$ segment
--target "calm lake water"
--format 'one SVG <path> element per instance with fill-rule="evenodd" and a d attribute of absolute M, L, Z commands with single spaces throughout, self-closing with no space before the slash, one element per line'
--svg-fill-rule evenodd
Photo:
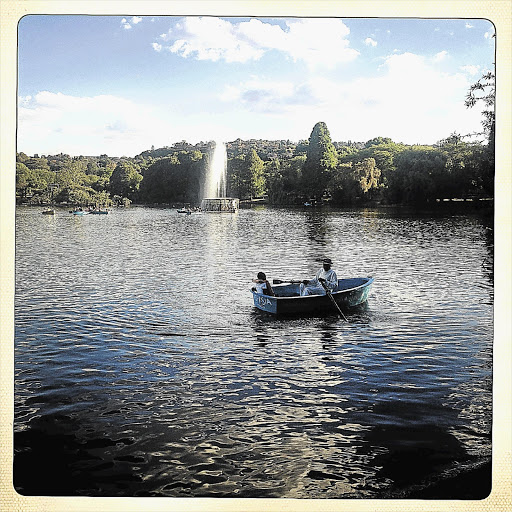
<path fill-rule="evenodd" d="M 475 213 L 418 213 L 389 209 L 362 210 L 253 208 L 230 214 L 179 215 L 175 209 L 135 207 L 114 210 L 108 215 L 73 216 L 62 208 L 54 217 L 41 214 L 41 208 L 17 207 L 16 234 L 14 485 L 24 495 L 279 497 L 294 498 L 384 498 L 404 496 L 488 463 L 491 456 L 493 311 L 493 273 L 492 216 Z M 333 313 L 311 318 L 274 318 L 254 309 L 250 292 L 251 280 L 260 269 L 270 278 L 293 279 L 312 276 L 324 255 L 332 258 L 339 277 L 374 276 L 375 282 L 367 305 L 347 313 L 348 324 Z M 484 498 L 489 493 L 490 475 L 468 491 L 472 498 Z"/>

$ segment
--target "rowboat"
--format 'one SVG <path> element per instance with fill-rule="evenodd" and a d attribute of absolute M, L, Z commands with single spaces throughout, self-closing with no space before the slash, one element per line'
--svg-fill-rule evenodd
<path fill-rule="evenodd" d="M 43 211 L 42 210 L 42 214 L 47 215 L 55 215 L 55 210 L 50 208 L 48 208 Z"/>
<path fill-rule="evenodd" d="M 78 210 L 74 210 L 69 212 L 73 214 L 73 215 L 77 215 L 81 216 L 89 214 L 89 212 L 88 211 Z"/>
<path fill-rule="evenodd" d="M 104 215 L 109 213 L 108 210 L 91 210 L 90 209 L 89 214 L 99 215 L 97 214 L 102 214 Z"/>
<path fill-rule="evenodd" d="M 273 285 L 275 296 L 265 295 L 252 290 L 254 306 L 263 311 L 276 315 L 322 313 L 329 313 L 336 312 L 335 307 L 328 295 L 314 295 L 300 296 L 299 287 L 299 282 L 292 281 L 287 283 Z M 341 309 L 345 309 L 366 303 L 374 278 L 370 277 L 363 278 L 354 278 L 338 279 L 338 285 L 331 295 Z"/>

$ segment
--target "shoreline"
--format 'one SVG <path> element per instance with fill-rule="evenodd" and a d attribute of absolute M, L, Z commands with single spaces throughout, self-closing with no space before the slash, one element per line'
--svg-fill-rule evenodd
<path fill-rule="evenodd" d="M 386 498 L 393 499 L 412 499 L 435 500 L 484 500 L 489 496 L 492 490 L 492 462 L 490 461 L 456 475 L 431 482 L 421 489 L 416 487 L 401 491 L 393 492 Z"/>

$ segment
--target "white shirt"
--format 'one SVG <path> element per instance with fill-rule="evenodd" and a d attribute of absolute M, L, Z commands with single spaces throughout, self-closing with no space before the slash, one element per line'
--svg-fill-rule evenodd
<path fill-rule="evenodd" d="M 256 292 L 260 294 L 264 294 L 264 290 L 267 288 L 266 283 L 255 283 Z"/>
<path fill-rule="evenodd" d="M 337 287 L 338 283 L 337 274 L 332 268 L 326 271 L 322 267 L 316 274 L 314 279 L 309 282 L 309 286 L 315 287 L 318 286 L 322 286 L 319 281 L 320 277 L 321 278 L 325 279 L 327 288 L 332 291 Z"/>

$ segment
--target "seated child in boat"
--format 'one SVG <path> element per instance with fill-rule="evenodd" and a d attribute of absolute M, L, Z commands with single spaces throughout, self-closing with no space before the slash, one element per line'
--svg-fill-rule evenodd
<path fill-rule="evenodd" d="M 258 278 L 251 280 L 257 285 L 251 289 L 258 293 L 266 295 L 275 296 L 274 292 L 269 282 L 266 277 L 265 273 L 261 272 L 258 272 L 257 277 Z"/>

